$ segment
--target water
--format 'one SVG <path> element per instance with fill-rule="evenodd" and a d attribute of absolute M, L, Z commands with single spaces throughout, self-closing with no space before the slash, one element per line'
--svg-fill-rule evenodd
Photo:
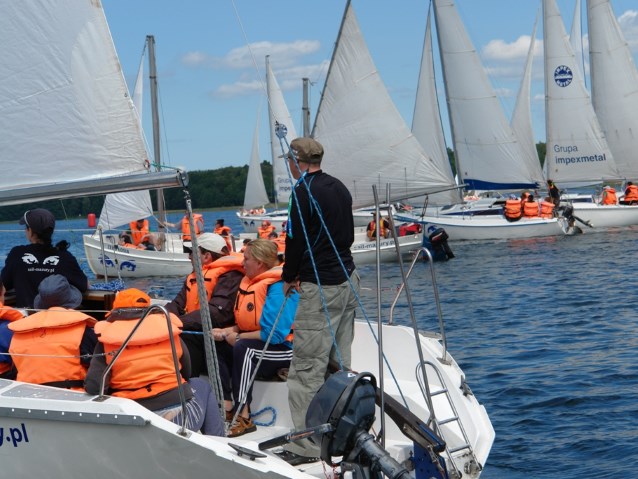
<path fill-rule="evenodd" d="M 638 450 L 638 369 L 636 358 L 638 347 L 638 300 L 634 292 L 637 285 L 634 258 L 638 245 L 638 227 L 571 237 L 512 241 L 452 243 L 455 259 L 435 266 L 450 351 L 464 371 L 474 393 L 487 410 L 496 432 L 496 439 L 482 477 L 486 479 L 616 477 L 637 478 Z M 437 321 L 429 268 L 419 263 L 413 272 L 410 288 L 420 327 L 433 330 Z M 72 251 L 86 270 L 80 235 L 86 227 L 86 220 L 60 221 L 54 240 L 66 239 L 72 242 Z M 387 264 L 383 266 L 382 307 L 386 317 L 400 280 L 399 265 Z M 374 265 L 360 268 L 362 279 L 362 299 L 370 316 L 376 316 L 376 281 Z M 127 281 L 127 285 L 147 289 L 157 285 L 169 299 L 181 288 L 181 278 L 151 278 Z M 0 264 L 11 246 L 24 242 L 23 230 L 17 225 L 0 225 Z M 235 232 L 242 231 L 233 211 L 205 212 L 206 229 L 211 230 L 216 218 L 224 218 Z M 395 310 L 395 321 L 407 324 L 409 313 L 404 301 Z M 179 213 L 168 219 L 174 222 L 181 218 Z"/>

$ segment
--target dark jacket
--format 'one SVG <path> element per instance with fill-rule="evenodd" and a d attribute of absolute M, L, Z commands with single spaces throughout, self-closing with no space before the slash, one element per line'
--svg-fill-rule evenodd
<path fill-rule="evenodd" d="M 335 285 L 343 283 L 351 275 L 355 268 L 350 248 L 354 240 L 354 225 L 352 213 L 352 198 L 349 191 L 341 181 L 319 170 L 306 175 L 300 179 L 294 189 L 289 208 L 289 233 L 286 240 L 285 262 L 281 279 L 289 283 L 296 279 L 317 284 L 317 278 L 315 274 L 312 260 L 302 225 L 302 220 L 305 227 L 320 283 L 324 285 Z M 327 233 L 320 219 L 320 214 L 338 252 L 336 254 Z M 310 188 L 311 194 L 318 205 L 312 204 L 306 185 L 303 181 L 304 177 Z M 343 270 L 342 262 L 347 271 L 347 277 Z"/>

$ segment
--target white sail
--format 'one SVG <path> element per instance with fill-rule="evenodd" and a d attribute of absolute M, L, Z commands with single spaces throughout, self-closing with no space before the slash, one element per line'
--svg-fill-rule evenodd
<path fill-rule="evenodd" d="M 638 180 L 638 73 L 628 45 L 625 39 L 608 0 L 587 0 L 592 99 L 595 110 L 619 171 L 624 178 Z"/>
<path fill-rule="evenodd" d="M 322 166 L 326 171 L 340 179 L 349 189 L 352 195 L 354 208 L 374 204 L 372 185 L 376 185 L 381 199 L 385 199 L 386 184 L 391 184 L 391 201 L 442 190 L 455 186 L 427 155 L 398 112 L 383 83 L 371 58 L 354 13 L 352 6 L 348 3 L 315 120 L 313 135 L 324 147 L 324 156 Z"/>
<path fill-rule="evenodd" d="M 531 171 L 523 159 L 525 155 L 511 128 L 500 103 L 492 87 L 478 55 L 468 35 L 452 0 L 434 0 L 437 33 L 440 49 L 457 169 L 461 183 L 467 184 L 469 189 L 482 190 L 493 190 L 533 188 L 538 180 L 537 172 Z"/>
<path fill-rule="evenodd" d="M 148 171 L 149 163 L 133 104 L 130 98 L 102 9 L 87 1 L 58 0 L 55 8 L 43 9 L 39 2 L 19 2 L 3 0 L 0 5 L 0 29 L 3 47 L 0 53 L 0 149 L 4 170 L 12 173 L 0 177 L 0 189 L 3 193 L 2 203 L 31 200 L 80 194 L 66 185 L 74 182 L 102 179 Z M 40 194 L 38 188 L 47 191 Z"/>
<path fill-rule="evenodd" d="M 536 39 L 536 33 L 539 15 L 537 15 L 530 41 L 524 72 L 511 121 L 511 126 L 514 133 L 521 145 L 524 155 L 522 159 L 527 165 L 528 170 L 533 173 L 534 177 L 538 183 L 542 183 L 544 176 L 541 168 L 534 138 L 531 113 L 531 85 L 532 69 Z"/>
<path fill-rule="evenodd" d="M 450 183 L 454 183 L 454 177 L 447 152 L 437 95 L 433 57 L 431 27 L 431 16 L 428 12 L 424 42 L 412 126 L 412 132 L 423 148 L 430 156 L 439 169 L 449 178 Z M 458 190 L 447 190 L 447 191 L 434 194 L 429 196 L 429 203 L 435 205 L 444 205 L 462 202 L 462 198 Z"/>
<path fill-rule="evenodd" d="M 259 150 L 259 119 L 262 108 L 258 108 L 257 120 L 252 143 L 251 157 L 249 165 L 244 200 L 244 208 L 249 209 L 267 204 L 269 200 L 264 183 L 261 168 L 261 162 Z"/>
<path fill-rule="evenodd" d="M 582 37 L 581 20 L 581 4 L 580 0 L 576 0 L 575 4 L 574 13 L 569 39 L 575 56 L 576 62 L 575 64 L 579 69 L 581 75 L 585 80 L 584 71 L 585 73 Z"/>
<path fill-rule="evenodd" d="M 119 227 L 127 224 L 138 219 L 143 219 L 153 215 L 152 203 L 149 190 L 141 190 L 107 194 L 99 217 L 98 227 L 105 231 Z M 143 104 L 144 65 L 145 57 L 146 56 L 142 55 L 134 88 L 133 101 L 141 130 L 142 128 Z"/>
<path fill-rule="evenodd" d="M 269 110 L 269 117 L 273 172 L 273 179 L 275 191 L 275 204 L 287 204 L 292 189 L 290 180 L 288 175 L 286 162 L 280 157 L 287 151 L 285 142 L 283 151 L 279 140 L 275 132 L 275 123 L 277 122 L 286 126 L 287 130 L 286 140 L 288 144 L 297 137 L 296 131 L 290 114 L 284 99 L 283 94 L 270 65 L 268 57 L 266 57 L 266 80 Z"/>
<path fill-rule="evenodd" d="M 546 110 L 546 151 L 547 173 L 551 179 L 564 186 L 570 183 L 587 182 L 599 182 L 605 179 L 620 178 L 620 174 L 599 123 L 583 79 L 576 65 L 576 60 L 559 11 L 554 0 L 543 0 Z"/>

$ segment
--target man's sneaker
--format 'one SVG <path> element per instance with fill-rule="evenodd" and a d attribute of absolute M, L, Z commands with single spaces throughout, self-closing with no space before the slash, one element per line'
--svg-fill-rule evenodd
<path fill-rule="evenodd" d="M 235 422 L 232 426 L 227 435 L 227 437 L 236 437 L 252 432 L 256 431 L 257 427 L 250 418 L 245 418 L 241 416 L 238 416 Z"/>
<path fill-rule="evenodd" d="M 280 452 L 276 452 L 276 455 L 291 465 L 294 466 L 311 463 L 317 462 L 321 459 L 318 457 L 303 456 L 286 450 Z"/>

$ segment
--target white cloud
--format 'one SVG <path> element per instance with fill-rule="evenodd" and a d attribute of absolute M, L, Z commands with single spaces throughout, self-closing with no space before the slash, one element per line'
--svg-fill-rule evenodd
<path fill-rule="evenodd" d="M 487 60 L 500 61 L 524 60 L 527 56 L 531 40 L 531 35 L 522 35 L 511 44 L 499 39 L 490 41 L 482 50 L 482 57 Z M 542 42 L 536 41 L 534 51 L 535 56 L 542 54 Z"/>
<path fill-rule="evenodd" d="M 324 77 L 327 72 L 329 64 L 329 60 L 325 60 L 319 64 L 294 66 L 277 70 L 273 68 L 273 72 L 282 91 L 292 91 L 301 89 L 302 85 L 302 78 L 308 78 L 312 82 Z M 213 95 L 217 97 L 228 98 L 250 94 L 264 90 L 265 85 L 256 80 L 250 81 L 244 78 L 253 76 L 253 72 L 244 74 L 238 81 L 228 84 L 222 85 L 215 90 Z"/>
<path fill-rule="evenodd" d="M 276 43 L 265 41 L 253 43 L 249 45 L 232 49 L 222 57 L 215 57 L 199 51 L 189 52 L 182 57 L 182 63 L 189 66 L 231 70 L 239 70 L 253 67 L 257 64 L 259 68 L 263 68 L 265 55 L 270 55 L 273 68 L 294 65 L 301 57 L 317 52 L 320 47 L 320 41 L 304 40 L 299 40 L 289 43 Z"/>

